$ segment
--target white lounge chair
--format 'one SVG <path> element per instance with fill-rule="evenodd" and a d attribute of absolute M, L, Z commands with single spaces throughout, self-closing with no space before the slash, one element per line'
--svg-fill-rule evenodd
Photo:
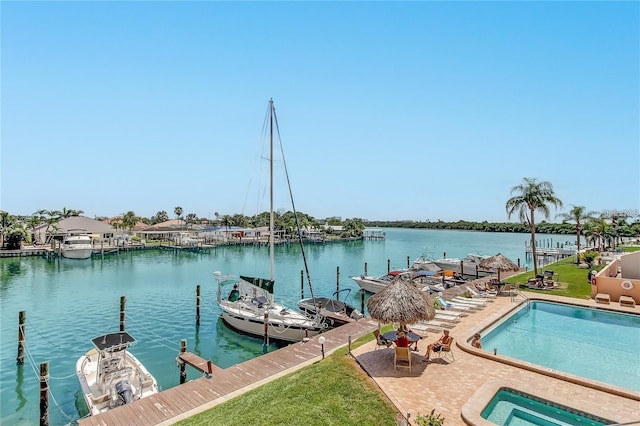
<path fill-rule="evenodd" d="M 474 298 L 495 298 L 497 295 L 497 293 L 490 292 L 484 291 L 486 292 L 481 292 L 474 288 L 469 286 L 468 286 L 464 289 L 470 292 Z"/>
<path fill-rule="evenodd" d="M 468 312 L 478 308 L 477 305 L 466 304 L 449 301 L 445 300 L 441 295 L 435 298 L 438 301 L 445 311 L 450 312 L 460 311 L 469 313 Z"/>

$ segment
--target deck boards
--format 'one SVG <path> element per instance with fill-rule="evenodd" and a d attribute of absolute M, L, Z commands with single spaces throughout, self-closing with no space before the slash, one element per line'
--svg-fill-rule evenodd
<path fill-rule="evenodd" d="M 316 338 L 302 344 L 293 344 L 239 364 L 223 369 L 214 365 L 212 377 L 201 377 L 163 391 L 159 393 L 109 411 L 105 413 L 78 420 L 79 426 L 86 426 L 155 425 L 165 422 L 170 422 L 172 418 L 180 416 L 206 404 L 209 408 L 212 403 L 219 399 L 289 370 L 293 371 L 305 362 L 321 360 L 321 347 Z M 334 350 L 347 345 L 349 336 L 355 339 L 373 331 L 378 323 L 366 318 L 328 331 L 322 334 L 325 338 L 325 353 L 328 354 Z M 194 354 L 186 353 L 180 356 L 197 370 L 206 371 L 206 361 Z"/>

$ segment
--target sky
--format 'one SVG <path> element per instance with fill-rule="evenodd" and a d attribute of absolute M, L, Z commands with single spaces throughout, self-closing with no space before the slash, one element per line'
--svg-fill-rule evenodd
<path fill-rule="evenodd" d="M 269 209 L 265 196 L 264 120 L 270 98 L 274 100 L 284 160 L 274 157 L 274 205 L 279 211 L 292 209 L 282 170 L 286 165 L 296 210 L 318 218 L 334 217 L 385 220 L 518 222 L 517 216 L 508 217 L 504 206 L 524 177 L 550 182 L 565 209 L 551 209 L 550 222 L 575 205 L 591 211 L 640 209 L 640 2 L 464 2 L 264 1 L 0 2 L 0 139 L 0 209 L 15 215 L 28 215 L 40 210 L 80 209 L 89 217 L 115 216 L 130 211 L 147 218 L 165 210 L 172 218 L 177 205 L 201 218 L 239 214 L 251 216 Z"/>

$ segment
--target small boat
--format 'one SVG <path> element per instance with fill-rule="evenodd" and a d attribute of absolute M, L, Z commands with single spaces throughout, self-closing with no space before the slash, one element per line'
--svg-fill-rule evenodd
<path fill-rule="evenodd" d="M 222 311 L 221 318 L 229 327 L 249 335 L 265 338 L 265 348 L 268 339 L 289 343 L 302 341 L 306 338 L 310 338 L 322 332 L 326 325 L 321 317 L 317 315 L 312 318 L 301 312 L 290 309 L 274 302 L 273 290 L 275 282 L 274 253 L 275 235 L 273 195 L 273 166 L 274 132 L 279 135 L 275 113 L 275 108 L 271 99 L 268 108 L 269 136 L 270 204 L 269 246 L 270 262 L 270 279 L 240 275 L 239 279 L 228 277 L 223 278 L 219 271 L 214 272 L 217 282 L 217 299 L 218 305 Z M 298 238 L 306 269 L 307 265 L 299 228 Z M 226 297 L 222 298 L 223 287 L 229 286 L 233 286 Z M 311 281 L 309 281 L 312 293 Z"/>
<path fill-rule="evenodd" d="M 63 240 L 61 252 L 63 257 L 71 259 L 87 259 L 91 257 L 93 252 L 93 248 L 90 235 L 88 233 L 86 229 L 69 229 L 66 234 Z"/>
<path fill-rule="evenodd" d="M 350 294 L 351 289 L 343 289 L 338 292 L 334 292 L 331 298 L 325 297 L 314 297 L 300 300 L 297 305 L 301 310 L 310 314 L 317 314 L 324 318 L 324 322 L 331 328 L 339 326 L 365 317 L 359 310 L 345 302 Z M 343 301 L 339 300 L 339 292 L 346 292 Z"/>
<path fill-rule="evenodd" d="M 127 332 L 117 332 L 103 335 L 92 339 L 94 347 L 76 361 L 76 373 L 81 386 L 85 402 L 91 415 L 99 414 L 119 406 L 130 403 L 158 392 L 157 381 L 128 349 L 131 345 L 135 343 L 135 339 Z"/>
<path fill-rule="evenodd" d="M 394 270 L 386 274 L 376 278 L 376 277 L 364 275 L 351 277 L 361 289 L 374 294 L 381 290 L 399 276 L 410 273 L 409 271 L 403 270 Z"/>

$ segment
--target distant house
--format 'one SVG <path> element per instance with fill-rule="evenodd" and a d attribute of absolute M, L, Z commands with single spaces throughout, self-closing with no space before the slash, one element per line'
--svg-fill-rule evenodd
<path fill-rule="evenodd" d="M 84 229 L 95 239 L 109 239 L 114 237 L 115 229 L 110 225 L 101 221 L 82 216 L 70 216 L 57 223 L 55 228 L 50 226 L 48 230 L 48 235 L 44 235 L 47 231 L 47 226 L 43 224 L 36 228 L 33 236 L 35 241 L 42 243 L 48 243 L 51 238 L 62 240 L 69 229 Z"/>
<path fill-rule="evenodd" d="M 134 230 L 134 234 L 138 236 L 142 239 L 151 240 L 173 240 L 179 237 L 187 234 L 197 238 L 198 236 L 205 228 L 204 226 L 197 224 L 188 224 L 183 220 L 173 219 L 153 225 L 147 225 L 140 229 Z"/>

